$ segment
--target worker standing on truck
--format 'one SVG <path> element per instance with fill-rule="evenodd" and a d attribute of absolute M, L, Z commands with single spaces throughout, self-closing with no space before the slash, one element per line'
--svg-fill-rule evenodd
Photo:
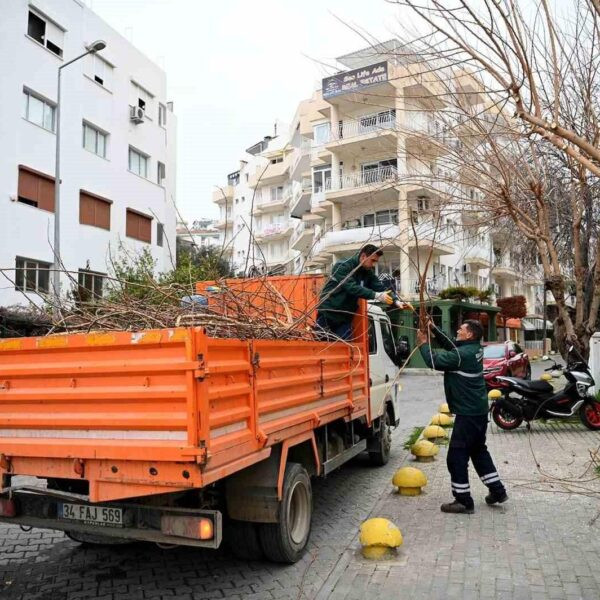
<path fill-rule="evenodd" d="M 417 338 L 421 354 L 428 367 L 444 372 L 444 387 L 447 402 L 451 413 L 456 414 L 447 456 L 447 466 L 450 474 L 452 491 L 455 501 L 441 505 L 441 512 L 473 514 L 474 510 L 474 502 L 470 492 L 468 473 L 469 458 L 482 481 L 488 487 L 489 493 L 485 499 L 488 505 L 506 502 L 508 496 L 486 445 L 486 434 L 488 419 L 488 405 L 486 387 L 483 375 L 483 349 L 481 343 L 483 332 L 481 324 L 475 320 L 467 320 L 458 328 L 456 340 L 451 340 L 429 320 L 428 324 L 429 332 L 433 334 L 444 350 L 432 350 L 428 342 L 429 334 L 422 330 L 418 331 Z"/>
<path fill-rule="evenodd" d="M 332 333 L 346 341 L 352 338 L 352 321 L 358 306 L 358 299 L 375 300 L 391 306 L 395 304 L 400 308 L 406 308 L 411 306 L 402 302 L 377 278 L 374 268 L 383 254 L 382 250 L 371 244 L 367 244 L 355 255 L 347 259 L 337 262 L 333 267 L 332 274 L 322 289 L 316 323 L 319 329 Z"/>

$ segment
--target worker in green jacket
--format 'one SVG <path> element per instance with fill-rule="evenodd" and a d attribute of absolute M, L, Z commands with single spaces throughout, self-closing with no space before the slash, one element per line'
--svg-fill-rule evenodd
<path fill-rule="evenodd" d="M 458 328 L 456 340 L 451 340 L 429 321 L 429 333 L 419 330 L 417 337 L 421 354 L 428 367 L 444 372 L 444 389 L 450 412 L 456 414 L 447 456 L 447 464 L 451 479 L 452 491 L 455 501 L 441 505 L 442 512 L 472 514 L 474 510 L 474 502 L 470 492 L 468 473 L 468 463 L 470 459 L 481 480 L 488 488 L 489 492 L 485 499 L 488 505 L 505 502 L 508 496 L 486 445 L 486 434 L 488 419 L 488 409 L 487 392 L 483 374 L 483 349 L 481 343 L 483 332 L 481 324 L 475 320 L 467 320 Z M 444 350 L 433 350 L 428 342 L 432 333 Z"/>
<path fill-rule="evenodd" d="M 376 300 L 388 305 L 395 304 L 401 308 L 409 306 L 394 299 L 393 294 L 388 291 L 384 282 L 379 281 L 373 269 L 383 254 L 382 250 L 371 244 L 367 244 L 356 255 L 336 263 L 333 268 L 332 273 L 321 292 L 316 324 L 318 329 L 330 332 L 345 340 L 352 339 L 352 321 L 358 306 L 358 299 Z"/>

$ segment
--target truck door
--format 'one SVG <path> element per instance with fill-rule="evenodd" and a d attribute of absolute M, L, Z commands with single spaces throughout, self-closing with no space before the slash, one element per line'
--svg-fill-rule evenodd
<path fill-rule="evenodd" d="M 386 316 L 369 316 L 369 347 L 371 394 L 370 393 L 371 413 L 373 419 L 383 414 L 386 395 L 391 396 L 395 409 L 395 414 L 398 415 L 397 402 L 397 384 L 395 380 L 397 369 L 392 359 L 395 354 L 395 348 L 389 321 Z"/>

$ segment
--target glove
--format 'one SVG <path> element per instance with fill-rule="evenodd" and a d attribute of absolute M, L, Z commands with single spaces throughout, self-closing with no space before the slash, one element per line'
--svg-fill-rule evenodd
<path fill-rule="evenodd" d="M 398 299 L 395 303 L 395 305 L 398 309 L 405 310 L 414 310 L 414 309 L 411 303 L 402 301 Z"/>
<path fill-rule="evenodd" d="M 376 301 L 389 305 L 395 304 L 391 294 L 388 292 L 378 292 L 380 293 L 376 293 L 375 298 Z"/>

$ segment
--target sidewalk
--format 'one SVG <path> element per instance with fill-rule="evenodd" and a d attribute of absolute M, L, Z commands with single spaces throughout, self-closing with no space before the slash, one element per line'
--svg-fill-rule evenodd
<path fill-rule="evenodd" d="M 589 460 L 589 451 L 600 446 L 600 433 L 590 431 L 575 423 L 536 423 L 530 435 L 524 426 L 513 432 L 503 432 L 491 423 L 488 433 L 488 445 L 511 498 L 504 506 L 488 507 L 484 501 L 486 490 L 472 469 L 470 475 L 476 510 L 474 515 L 448 515 L 440 512 L 439 504 L 452 499 L 445 462 L 447 448 L 443 445 L 435 463 L 414 463 L 408 454 L 402 455 L 396 466 L 411 465 L 421 467 L 430 481 L 421 497 L 403 497 L 393 492 L 391 484 L 382 490 L 380 499 L 370 516 L 388 518 L 400 527 L 405 541 L 394 561 L 375 563 L 361 558 L 357 537 L 316 597 L 334 600 L 371 599 L 480 599 L 517 600 L 554 598 L 597 600 L 600 596 L 600 518 L 594 521 L 600 510 L 600 480 L 592 470 L 582 476 Z M 573 480 L 569 484 L 556 481 L 553 477 Z M 576 488 L 588 495 L 570 493 Z"/>

